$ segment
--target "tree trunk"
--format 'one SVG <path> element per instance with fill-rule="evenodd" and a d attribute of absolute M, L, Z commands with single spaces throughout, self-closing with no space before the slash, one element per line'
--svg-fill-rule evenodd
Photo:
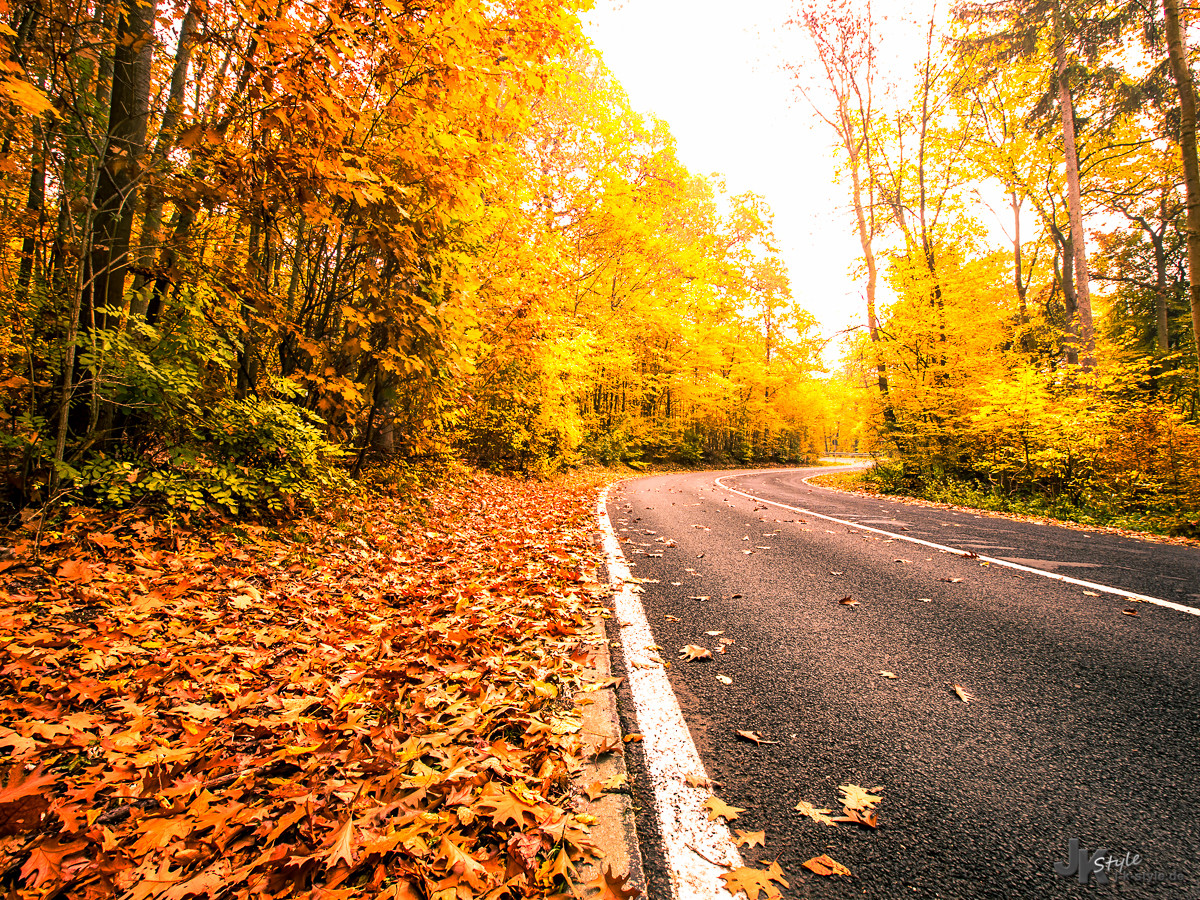
<path fill-rule="evenodd" d="M 1014 285 L 1018 299 L 1019 321 L 1022 328 L 1026 326 L 1028 320 L 1027 303 L 1027 285 L 1023 273 L 1023 263 L 1020 224 L 1020 200 L 1016 191 L 1012 191 L 1010 195 L 1013 214 L 1014 227 L 1013 246 L 1014 272 Z"/>
<path fill-rule="evenodd" d="M 1060 280 L 1066 314 L 1068 333 L 1066 348 L 1067 365 L 1079 365 L 1079 344 L 1070 330 L 1077 317 L 1078 308 L 1074 267 L 1075 257 L 1073 249 L 1074 245 L 1068 230 L 1068 235 L 1060 235 L 1062 250 L 1062 266 Z"/>
<path fill-rule="evenodd" d="M 199 19 L 194 1 L 189 5 L 181 24 L 167 102 L 149 166 L 150 178 L 146 188 L 146 209 L 143 222 L 140 244 L 141 267 L 144 273 L 151 268 L 154 255 L 162 241 L 162 224 L 166 193 L 159 182 L 169 151 L 174 147 L 184 103 L 184 92 Z M 132 303 L 132 312 L 143 315 L 147 314 L 151 293 L 142 291 L 148 275 L 139 273 L 135 288 L 139 293 Z"/>
<path fill-rule="evenodd" d="M 938 344 L 946 344 L 946 328 L 943 291 L 938 274 L 936 255 L 928 207 L 929 201 L 926 171 L 929 152 L 928 135 L 931 119 L 929 101 L 932 88 L 932 49 L 935 21 L 931 16 L 928 31 L 922 83 L 922 114 L 919 141 L 917 174 L 919 193 L 919 217 L 921 248 L 926 269 L 932 281 L 930 299 L 936 314 L 938 329 Z M 945 380 L 946 352 L 943 346 L 938 353 L 939 370 L 935 377 L 935 383 Z"/>
<path fill-rule="evenodd" d="M 875 364 L 878 388 L 884 405 L 884 419 L 889 426 L 895 423 L 895 415 L 891 405 L 890 394 L 886 365 L 879 350 L 880 337 L 876 311 L 877 265 L 873 247 L 873 230 L 867 218 L 867 212 L 863 200 L 863 188 L 860 169 L 861 155 L 860 147 L 853 142 L 852 133 L 848 131 L 842 135 L 849 156 L 852 181 L 853 199 L 859 236 L 867 271 L 866 300 L 869 334 L 875 353 Z M 843 120 L 850 118 L 843 112 Z"/>
<path fill-rule="evenodd" d="M 1180 141 L 1186 188 L 1186 216 L 1187 252 L 1193 339 L 1197 349 L 1198 376 L 1200 376 L 1200 164 L 1197 157 L 1197 127 L 1195 90 L 1184 44 L 1185 23 L 1182 19 L 1178 0 L 1164 0 L 1164 7 L 1168 53 L 1172 74 L 1179 94 L 1181 118 Z"/>
<path fill-rule="evenodd" d="M 46 158 L 45 150 L 49 143 L 45 138 L 43 131 L 44 127 L 40 121 L 35 121 L 33 132 L 34 143 L 29 187 L 27 197 L 26 208 L 32 213 L 36 213 L 36 219 L 28 225 L 33 230 L 22 239 L 21 254 L 18 273 L 16 295 L 19 307 L 23 307 L 27 299 L 31 285 L 37 248 L 45 220 Z"/>
<path fill-rule="evenodd" d="M 1071 322 L 1071 327 L 1079 342 L 1084 371 L 1091 371 L 1095 366 L 1095 342 L 1090 295 L 1090 280 L 1083 223 L 1080 180 L 1073 106 L 1062 27 L 1056 9 L 1055 24 L 1055 45 L 1060 111 L 1062 123 L 1064 152 L 1066 160 L 1067 196 L 1073 259 L 1076 310 Z"/>
<path fill-rule="evenodd" d="M 1156 342 L 1159 353 L 1165 355 L 1169 349 L 1168 309 L 1171 290 L 1168 279 L 1167 260 L 1163 234 L 1148 228 L 1147 231 L 1154 250 L 1156 277 L 1155 300 Z"/>
<path fill-rule="evenodd" d="M 128 7 L 120 13 L 114 41 L 113 71 L 106 145 L 93 199 L 94 214 L 88 275 L 81 304 L 81 327 L 85 330 L 105 328 L 105 308 L 121 306 L 130 253 L 130 240 L 147 134 L 155 4 L 130 0 Z M 97 371 L 91 374 L 93 399 L 89 427 L 101 444 L 107 437 L 104 422 L 111 419 L 111 405 L 101 402 Z"/>

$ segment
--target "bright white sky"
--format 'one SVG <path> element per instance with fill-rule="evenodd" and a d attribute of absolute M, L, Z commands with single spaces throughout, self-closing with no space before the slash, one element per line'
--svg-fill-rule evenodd
<path fill-rule="evenodd" d="M 782 256 L 789 269 L 795 298 L 819 320 L 826 336 L 866 322 L 863 283 L 853 272 L 860 253 L 845 188 L 836 178 L 832 131 L 794 90 L 794 79 L 782 70 L 781 62 L 801 60 L 806 46 L 795 29 L 784 27 L 796 0 L 616 0 L 597 0 L 597 9 L 585 19 L 586 30 L 640 112 L 651 113 L 668 122 L 678 144 L 679 159 L 694 172 L 720 174 L 733 194 L 752 191 L 765 197 L 772 208 Z M 918 21 L 928 22 L 929 1 L 875 0 L 874 7 L 882 58 L 893 60 L 892 69 L 906 70 L 924 56 L 924 35 Z M 840 354 L 831 346 L 825 361 L 835 364 Z"/>

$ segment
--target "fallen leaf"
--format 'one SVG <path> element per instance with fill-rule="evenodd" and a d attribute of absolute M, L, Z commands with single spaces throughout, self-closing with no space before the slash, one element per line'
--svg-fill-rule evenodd
<path fill-rule="evenodd" d="M 81 583 L 91 582 L 95 576 L 90 566 L 85 562 L 73 559 L 68 559 L 61 564 L 55 574 L 60 578 Z"/>
<path fill-rule="evenodd" d="M 637 742 L 641 742 L 643 739 L 643 735 L 640 733 L 630 733 L 623 738 L 625 743 Z"/>
<path fill-rule="evenodd" d="M 844 815 L 836 817 L 832 820 L 839 823 L 844 822 L 862 825 L 869 827 L 873 829 L 877 827 L 877 814 L 875 810 L 871 809 L 861 810 L 863 809 L 849 808 L 844 808 Z"/>
<path fill-rule="evenodd" d="M 591 747 L 592 754 L 597 757 L 606 753 L 622 752 L 622 740 L 615 738 L 602 738 L 600 742 Z"/>
<path fill-rule="evenodd" d="M 688 785 L 694 788 L 711 788 L 712 784 L 707 777 L 690 773 L 685 776 L 685 780 Z"/>
<path fill-rule="evenodd" d="M 712 659 L 712 653 L 708 648 L 693 644 L 688 644 L 680 650 L 680 658 L 691 660 L 708 659 Z"/>
<path fill-rule="evenodd" d="M 883 797 L 871 791 L 882 791 L 880 787 L 873 788 L 869 791 L 853 784 L 844 784 L 838 787 L 842 797 L 841 803 L 844 809 L 851 809 L 864 810 L 872 808 L 880 802 Z"/>
<path fill-rule="evenodd" d="M 764 739 L 757 732 L 750 730 L 736 730 L 736 734 L 740 737 L 746 740 L 751 741 L 757 744 L 775 744 L 780 743 L 777 741 Z"/>
<path fill-rule="evenodd" d="M 836 576 L 840 576 L 844 575 L 844 572 L 838 571 L 830 571 L 829 575 Z"/>
<path fill-rule="evenodd" d="M 960 583 L 963 578 L 953 577 L 951 578 L 940 578 L 939 581 L 950 583 Z"/>
<path fill-rule="evenodd" d="M 1121 612 L 1125 615 L 1130 616 L 1140 616 L 1139 612 L 1135 609 L 1130 608 L 1126 608 Z"/>
<path fill-rule="evenodd" d="M 715 630 L 713 631 L 706 631 L 704 635 L 716 637 L 724 633 L 724 632 L 720 630 Z"/>
<path fill-rule="evenodd" d="M 953 687 L 954 692 L 963 703 L 967 703 L 974 699 L 974 696 L 968 692 L 959 684 L 954 684 Z"/>
<path fill-rule="evenodd" d="M 703 805 L 708 811 L 708 820 L 713 821 L 720 817 L 724 817 L 728 821 L 736 820 L 741 812 L 746 810 L 743 808 L 739 808 L 728 805 L 715 796 L 711 796 Z"/>
<path fill-rule="evenodd" d="M 826 855 L 822 855 L 810 859 L 802 864 L 806 868 L 820 876 L 842 875 L 849 876 L 852 874 L 849 869 Z"/>
<path fill-rule="evenodd" d="M 880 670 L 877 674 L 887 679 L 897 679 L 898 676 L 894 673 L 886 670 Z"/>
<path fill-rule="evenodd" d="M 353 852 L 354 822 L 353 818 L 348 818 L 345 824 L 334 838 L 330 851 L 325 858 L 326 867 L 331 868 L 343 861 L 353 870 L 354 865 Z"/>
<path fill-rule="evenodd" d="M 35 830 L 49 809 L 49 798 L 44 789 L 58 781 L 58 776 L 52 773 L 48 774 L 40 767 L 26 777 L 22 777 L 21 765 L 10 768 L 7 785 L 0 788 L 0 838 Z"/>
<path fill-rule="evenodd" d="M 559 849 L 558 853 L 547 859 L 538 870 L 537 878 L 544 883 L 551 883 L 555 877 L 561 877 L 569 883 L 577 883 L 575 879 L 577 872 L 575 865 L 571 862 L 569 854 L 565 847 Z M 415 900 L 419 900 L 414 893 Z"/>
<path fill-rule="evenodd" d="M 60 777 L 54 773 L 46 773 L 41 766 L 27 776 L 23 776 L 20 766 L 14 766 L 9 771 L 7 784 L 0 788 L 0 805 L 11 803 L 21 799 L 41 794 L 47 786 L 54 784 Z"/>
<path fill-rule="evenodd" d="M 677 616 L 667 615 L 664 617 L 666 621 L 677 622 L 681 621 Z"/>
<path fill-rule="evenodd" d="M 859 601 L 854 600 L 852 596 L 847 596 L 842 598 L 838 601 L 840 605 L 849 606 L 855 606 L 859 605 Z"/>
<path fill-rule="evenodd" d="M 141 856 L 152 850 L 164 848 L 179 838 L 185 837 L 194 830 L 194 824 L 185 818 L 178 818 L 166 816 L 152 818 L 139 825 L 140 836 L 131 849 L 134 856 Z"/>
<path fill-rule="evenodd" d="M 804 800 L 800 800 L 794 809 L 803 815 L 819 823 L 836 827 L 836 822 L 830 817 L 831 809 L 825 808 L 817 808 Z"/>
<path fill-rule="evenodd" d="M 438 847 L 439 856 L 445 861 L 447 869 L 457 875 L 466 879 L 473 888 L 480 890 L 488 886 L 488 873 L 486 867 L 479 861 L 472 857 L 465 847 L 459 845 L 447 836 L 443 836 Z"/>
<path fill-rule="evenodd" d="M 106 549 L 115 549 L 121 546 L 122 542 L 114 535 L 110 533 L 92 533 L 87 536 L 89 540 L 99 546 Z"/>
<path fill-rule="evenodd" d="M 624 679 L 621 677 L 610 677 L 602 681 L 590 683 L 585 685 L 580 689 L 581 693 L 591 693 L 612 687 L 616 688 L 620 686 Z"/>
<path fill-rule="evenodd" d="M 720 876 L 730 894 L 735 894 L 742 890 L 750 900 L 759 900 L 760 895 L 768 900 L 781 897 L 780 890 L 770 882 L 775 881 L 786 887 L 790 886 L 777 862 L 773 862 L 767 870 L 761 870 L 748 867 L 741 867 Z"/>
<path fill-rule="evenodd" d="M 36 888 L 48 883 L 55 883 L 61 879 L 63 861 L 66 856 L 79 850 L 86 846 L 86 841 L 78 841 L 64 844 L 54 840 L 36 844 L 20 871 L 21 878 L 26 880 L 26 887 Z"/>
<path fill-rule="evenodd" d="M 640 889 L 628 884 L 632 873 L 621 876 L 617 876 L 611 871 L 611 867 L 606 867 L 588 886 L 599 890 L 598 894 L 594 896 L 593 900 L 631 900 L 641 895 Z"/>
<path fill-rule="evenodd" d="M 82 897 L 114 892 L 134 898 L 265 896 L 292 892 L 291 881 L 327 895 L 413 900 L 437 894 L 480 897 L 499 892 L 552 894 L 590 845 L 584 818 L 569 813 L 571 770 L 595 753 L 622 752 L 623 739 L 580 736 L 575 705 L 590 685 L 581 667 L 599 647 L 590 626 L 608 590 L 592 546 L 596 486 L 534 483 L 477 473 L 443 486 L 423 474 L 417 504 L 372 487 L 330 494 L 313 514 L 290 508 L 283 520 L 263 521 L 199 512 L 65 508 L 53 531 L 43 531 L 42 564 L 35 570 L 4 569 L 0 624 L 0 672 L 19 689 L 0 696 L 0 895 Z M 591 792 L 626 788 L 592 777 Z M 631 894 L 619 880 L 605 885 L 610 895 Z M 405 695 L 403 720 L 388 718 Z"/>
<path fill-rule="evenodd" d="M 732 684 L 732 678 L 723 674 L 718 674 L 716 677 L 718 681 L 726 685 Z"/>
<path fill-rule="evenodd" d="M 747 832 L 739 830 L 735 830 L 736 836 L 735 844 L 739 847 L 752 847 L 756 845 L 761 847 L 765 847 L 765 831 Z"/>
<path fill-rule="evenodd" d="M 242 591 L 247 598 L 251 600 L 251 602 L 261 606 L 265 600 L 259 590 L 253 585 L 241 582 L 231 582 L 230 587 Z"/>
<path fill-rule="evenodd" d="M 1085 590 L 1083 593 L 1084 595 L 1094 597 L 1099 597 L 1100 595 L 1099 593 Z"/>

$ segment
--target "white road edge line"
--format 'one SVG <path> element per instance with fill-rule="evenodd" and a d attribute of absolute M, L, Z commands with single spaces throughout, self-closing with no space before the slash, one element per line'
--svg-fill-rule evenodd
<path fill-rule="evenodd" d="M 663 667 L 652 663 L 658 652 L 640 600 L 634 590 L 634 580 L 622 553 L 606 509 L 609 490 L 603 490 L 598 501 L 598 519 L 603 538 L 609 579 L 614 591 L 614 604 L 621 632 L 629 684 L 635 707 L 652 786 L 673 894 L 677 900 L 732 900 L 719 875 L 744 864 L 725 824 L 708 820 L 703 804 L 711 795 L 708 790 L 689 786 L 686 779 L 689 775 L 705 784 L 708 779 Z M 727 861 L 727 869 L 708 860 Z M 651 667 L 641 668 L 634 664 L 640 662 Z"/>
<path fill-rule="evenodd" d="M 1126 591 L 1122 589 L 1078 579 L 996 558 L 975 554 L 971 552 L 825 515 L 803 508 L 795 507 L 762 498 L 723 484 L 723 478 L 736 476 L 723 476 L 716 479 L 714 483 L 723 489 L 751 500 L 865 531 L 964 557 L 976 559 L 982 562 L 1044 577 L 1050 579 L 1155 605 L 1200 617 L 1200 609 L 1145 595 Z"/>

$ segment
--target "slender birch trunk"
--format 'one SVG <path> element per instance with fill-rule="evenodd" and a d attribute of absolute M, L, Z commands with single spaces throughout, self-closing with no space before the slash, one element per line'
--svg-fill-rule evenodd
<path fill-rule="evenodd" d="M 1082 366 L 1085 371 L 1091 371 L 1096 364 L 1094 328 L 1090 296 L 1090 276 L 1083 223 L 1080 180 L 1074 112 L 1061 19 L 1055 10 L 1055 48 L 1060 112 L 1062 124 L 1064 153 L 1066 160 L 1067 193 L 1069 221 L 1072 243 L 1076 309 L 1071 326 L 1079 341 Z"/>
<path fill-rule="evenodd" d="M 1164 0 L 1164 7 L 1168 53 L 1172 75 L 1177 87 L 1180 103 L 1180 146 L 1184 170 L 1186 193 L 1186 224 L 1190 306 L 1194 341 L 1197 350 L 1198 378 L 1200 378 L 1200 164 L 1197 157 L 1197 126 L 1195 89 L 1184 43 L 1184 37 L 1186 26 L 1178 0 Z"/>

